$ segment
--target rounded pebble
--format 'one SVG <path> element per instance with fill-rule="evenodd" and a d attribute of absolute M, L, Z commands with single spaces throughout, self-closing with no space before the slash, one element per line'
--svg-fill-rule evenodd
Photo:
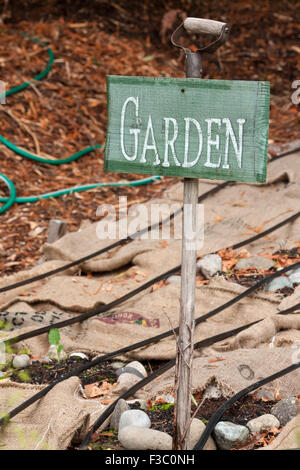
<path fill-rule="evenodd" d="M 17 369 L 21 369 L 26 367 L 29 366 L 30 362 L 30 359 L 28 355 L 26 354 L 22 354 L 14 357 L 13 362 L 13 367 Z"/>
<path fill-rule="evenodd" d="M 130 409 L 129 405 L 127 403 L 124 399 L 119 399 L 117 403 L 111 416 L 110 423 L 110 429 L 114 430 L 118 430 L 119 428 L 119 422 L 122 414 L 126 411 Z"/>
<path fill-rule="evenodd" d="M 114 392 L 119 394 L 124 392 L 126 391 L 141 380 L 142 379 L 133 374 L 129 373 L 122 373 L 118 378 L 117 382 L 117 386 L 114 391 Z"/>
<path fill-rule="evenodd" d="M 119 433 L 118 437 L 119 441 L 124 448 L 130 450 L 172 450 L 172 438 L 169 434 L 159 431 L 147 428 L 143 428 L 135 426 L 127 426 L 122 429 Z"/>
<path fill-rule="evenodd" d="M 241 445 L 248 440 L 250 434 L 249 429 L 245 426 L 239 425 L 229 422 L 224 421 L 220 421 L 215 427 L 214 432 L 215 439 L 217 444 L 219 448 L 223 450 L 228 450 L 237 447 Z"/>
<path fill-rule="evenodd" d="M 70 354 L 69 357 L 69 358 L 76 357 L 86 360 L 88 360 L 89 359 L 87 355 L 81 352 L 74 352 Z"/>
<path fill-rule="evenodd" d="M 219 255 L 215 254 L 210 254 L 205 256 L 197 262 L 197 267 L 201 272 L 205 278 L 209 279 L 219 272 L 222 271 L 222 259 Z"/>
<path fill-rule="evenodd" d="M 262 430 L 269 430 L 273 428 L 278 428 L 280 427 L 280 423 L 279 421 L 274 415 L 270 414 L 265 414 L 261 416 L 253 419 L 249 421 L 246 425 L 252 434 L 257 434 L 262 432 Z"/>
<path fill-rule="evenodd" d="M 275 416 L 280 422 L 280 426 L 284 426 L 293 418 L 299 413 L 300 413 L 300 401 L 298 398 L 294 397 L 290 397 L 281 400 L 275 405 L 271 408 L 271 414 Z"/>
<path fill-rule="evenodd" d="M 119 432 L 124 428 L 130 426 L 132 426 L 142 428 L 150 428 L 151 424 L 151 422 L 148 416 L 144 411 L 140 410 L 128 410 L 123 412 L 120 418 L 119 425 Z"/>
<path fill-rule="evenodd" d="M 181 282 L 181 276 L 177 275 L 173 275 L 167 278 L 167 282 L 172 283 L 177 283 Z"/>
<path fill-rule="evenodd" d="M 286 277 L 282 276 L 271 280 L 267 285 L 266 283 L 265 290 L 266 292 L 270 292 L 275 291 L 282 288 L 287 287 L 288 287 L 292 288 L 293 286 L 292 282 Z"/>
<path fill-rule="evenodd" d="M 196 418 L 194 418 L 191 423 L 190 430 L 190 438 L 189 449 L 187 450 L 192 450 L 199 440 L 204 431 L 206 427 L 204 423 L 200 420 Z M 207 441 L 203 449 L 204 450 L 216 450 L 216 445 L 212 437 L 210 436 Z"/>
<path fill-rule="evenodd" d="M 164 394 L 160 395 L 155 398 L 155 401 L 160 400 L 161 400 L 165 403 L 174 404 L 174 399 L 173 394 L 172 396 L 169 392 L 168 394 Z"/>

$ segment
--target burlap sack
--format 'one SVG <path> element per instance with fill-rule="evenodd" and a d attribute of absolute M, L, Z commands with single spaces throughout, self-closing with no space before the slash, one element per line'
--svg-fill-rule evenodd
<path fill-rule="evenodd" d="M 202 356 L 194 359 L 192 373 L 192 382 L 194 392 L 205 390 L 209 385 L 215 385 L 225 397 L 229 397 L 252 384 L 289 366 L 293 363 L 292 350 L 289 348 L 267 348 L 263 350 L 249 349 L 222 352 L 218 352 L 212 349 L 207 349 L 202 351 Z M 294 371 L 268 384 L 268 388 L 276 391 L 279 398 L 298 395 L 300 390 L 300 367 Z M 135 394 L 140 398 L 154 397 L 159 394 L 174 391 L 174 367 L 162 376 L 156 379 Z"/>
<path fill-rule="evenodd" d="M 0 294 L 0 318 L 10 321 L 12 330 L 1 333 L 1 338 L 8 338 L 50 323 L 72 317 L 118 298 L 144 282 L 180 263 L 181 240 L 154 240 L 141 239 L 110 251 L 84 264 L 60 275 Z M 201 390 L 214 383 L 228 396 L 253 382 L 293 363 L 298 358 L 299 334 L 299 311 L 282 318 L 277 312 L 299 302 L 299 287 L 293 295 L 285 299 L 275 294 L 255 293 L 197 326 L 195 333 L 195 342 L 202 339 L 259 319 L 264 319 L 259 324 L 233 338 L 196 352 L 193 370 L 193 390 Z M 277 223 L 299 210 L 300 177 L 299 153 L 270 164 L 267 185 L 234 184 L 205 200 L 205 242 L 197 254 L 202 255 L 219 250 L 249 237 Z M 123 303 L 115 310 L 61 330 L 61 341 L 67 353 L 75 350 L 95 354 L 103 354 L 151 337 L 178 325 L 180 284 L 158 284 Z M 86 431 L 89 421 L 98 416 L 99 402 L 73 396 L 78 388 L 78 379 L 72 378 L 54 388 L 46 397 L 12 420 L 6 429 L 5 448 L 41 448 L 45 445 L 57 449 L 66 449 L 74 436 Z M 101 241 L 97 235 L 98 224 L 90 224 L 80 231 L 68 234 L 52 245 L 45 245 L 44 254 L 49 261 L 30 270 L 2 279 L 0 287 L 56 267 L 111 244 L 113 240 Z M 233 298 L 246 288 L 218 277 L 205 286 L 197 286 L 195 312 L 196 318 Z M 299 242 L 300 218 L 246 247 L 250 254 L 270 254 L 281 248 L 292 248 Z M 125 359 L 169 359 L 175 357 L 175 340 L 172 336 L 162 341 L 129 353 Z M 39 388 L 0 381 L 0 396 L 2 409 L 11 409 Z M 284 396 L 299 395 L 300 373 L 298 369 L 270 385 Z M 136 394 L 148 398 L 174 388 L 174 369 Z M 16 347 L 29 349 L 34 356 L 44 357 L 50 344 L 46 334 L 19 343 Z M 182 202 L 182 184 L 178 183 L 166 191 L 162 202 Z M 212 183 L 199 180 L 199 193 L 203 192 L 213 187 Z M 18 390 L 25 394 L 14 403 L 10 403 L 6 400 Z M 81 275 L 81 271 L 92 273 L 92 277 Z M 147 226 L 149 221 L 141 219 L 141 226 Z"/>
<path fill-rule="evenodd" d="M 82 323 L 77 323 L 68 327 L 61 329 L 61 341 L 67 353 L 80 349 L 93 354 L 98 353 L 104 354 L 152 337 L 178 326 L 179 316 L 180 283 L 168 283 L 155 289 L 150 288 L 124 303 L 113 311 L 92 318 Z M 280 301 L 275 295 L 270 296 L 263 293 L 254 293 L 197 326 L 195 330 L 195 341 L 218 334 L 224 331 L 264 318 L 269 319 L 275 315 Z M 195 317 L 197 318 L 228 301 L 245 290 L 242 286 L 226 281 L 221 276 L 214 279 L 206 286 L 197 286 L 196 291 Z M 169 359 L 175 357 L 175 345 L 174 336 L 172 335 L 159 343 L 146 346 L 141 349 L 128 353 L 128 357 L 143 359 Z M 96 296 L 90 298 L 80 291 L 78 295 L 74 292 L 73 298 L 69 295 L 65 295 L 67 282 L 61 290 L 59 307 L 68 310 L 71 301 L 73 311 L 82 309 L 82 305 L 91 308 L 98 305 Z M 47 334 L 20 342 L 19 347 L 29 349 L 35 357 L 45 354 L 49 345 Z M 256 328 L 252 341 L 255 345 L 267 343 L 274 335 L 274 328 L 269 332 L 258 324 Z M 237 344 L 230 340 L 215 346 L 219 349 L 232 349 L 243 347 L 243 336 L 238 336 L 235 340 Z M 35 299 L 32 304 L 39 310 L 39 301 L 43 306 L 50 299 L 43 296 L 44 286 L 39 289 L 35 290 Z M 19 329 L 18 334 L 33 329 L 31 318 L 36 315 L 30 314 L 27 319 L 24 315 L 24 327 Z M 290 327 L 296 330 L 299 326 L 298 315 L 291 316 Z M 44 316 L 40 316 L 41 326 L 49 319 L 50 312 L 46 312 Z M 6 339 L 16 334 L 15 330 L 4 333 Z M 29 298 L 28 307 L 32 312 L 32 307 Z M 26 310 L 26 303 L 22 303 L 22 310 Z M 10 313 L 14 316 L 12 322 L 16 319 L 16 313 Z M 60 292 L 57 284 L 56 295 Z"/>
<path fill-rule="evenodd" d="M 67 380 L 58 384 L 45 396 L 12 419 L 0 432 L 0 442 L 1 450 L 63 450 L 68 448 L 72 442 L 80 443 L 89 428 L 106 407 L 100 403 L 98 399 L 84 399 L 80 392 L 80 380 L 76 377 L 72 377 Z M 1 415 L 14 408 L 43 388 L 43 386 L 37 386 L 7 382 L 0 383 Z M 102 427 L 108 425 L 106 421 Z"/>

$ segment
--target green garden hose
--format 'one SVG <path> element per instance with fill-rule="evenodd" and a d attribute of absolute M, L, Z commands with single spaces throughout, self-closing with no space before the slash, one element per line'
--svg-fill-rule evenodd
<path fill-rule="evenodd" d="M 4 212 L 7 209 L 15 202 L 20 204 L 22 203 L 37 202 L 41 199 L 48 199 L 53 197 L 57 197 L 75 192 L 78 192 L 96 188 L 99 187 L 114 186 L 112 187 L 133 186 L 139 186 L 147 184 L 152 182 L 160 178 L 160 176 L 154 176 L 130 182 L 100 183 L 89 184 L 85 185 L 62 189 L 60 190 L 35 196 L 21 197 L 16 197 L 16 192 L 13 183 L 7 178 L 3 175 L 0 174 L 0 178 L 2 178 L 5 183 L 10 183 L 6 185 L 8 185 L 10 190 L 10 197 L 0 197 L 0 202 L 6 202 L 7 205 L 0 207 L 0 213 Z M 8 201 L 10 203 L 8 206 Z M 3 210 L 5 206 L 7 207 Z"/>
<path fill-rule="evenodd" d="M 4 200 L 5 201 L 1 200 L 1 202 L 5 202 L 5 204 L 1 207 L 0 208 L 0 214 L 5 212 L 7 210 L 15 203 L 16 199 L 16 191 L 14 185 L 11 180 L 10 180 L 4 175 L 0 173 L 0 178 L 7 186 L 9 190 L 10 194 L 11 195 L 7 198 L 3 198 Z"/>
<path fill-rule="evenodd" d="M 88 147 L 66 158 L 57 160 L 55 159 L 49 159 L 37 156 L 23 150 L 17 147 L 12 143 L 8 141 L 0 134 L 0 142 L 13 151 L 17 154 L 24 157 L 41 163 L 45 163 L 55 165 L 65 164 L 73 161 L 99 148 L 104 146 L 100 144 L 94 146 Z"/>
<path fill-rule="evenodd" d="M 154 176 L 130 182 L 108 183 L 97 183 L 78 186 L 63 189 L 48 193 L 42 194 L 37 196 L 21 197 L 16 197 L 16 190 L 13 182 L 0 173 L 0 179 L 8 186 L 10 194 L 9 197 L 0 197 L 0 202 L 4 202 L 4 205 L 0 209 L 0 214 L 3 213 L 11 207 L 15 202 L 18 203 L 37 202 L 41 199 L 48 199 L 53 197 L 57 197 L 75 192 L 83 191 L 99 187 L 112 186 L 116 187 L 127 186 L 141 186 L 152 182 L 155 180 L 160 179 L 160 176 Z M 17 154 L 21 156 L 44 164 L 59 165 L 68 163 L 74 161 L 83 156 L 98 149 L 104 146 L 100 144 L 88 147 L 64 159 L 49 159 L 37 156 L 19 148 L 15 145 L 7 140 L 0 134 L 0 142 Z M 53 51 L 49 48 L 47 48 L 49 59 L 47 67 L 40 73 L 32 78 L 36 81 L 42 79 L 48 74 L 52 67 L 54 60 L 54 56 Z M 30 82 L 25 82 L 10 89 L 4 93 L 0 94 L 0 100 L 5 96 L 9 96 L 24 90 L 32 83 Z M 35 38 L 23 33 L 22 37 L 28 37 L 33 41 L 44 46 L 48 45 L 36 38 Z"/>

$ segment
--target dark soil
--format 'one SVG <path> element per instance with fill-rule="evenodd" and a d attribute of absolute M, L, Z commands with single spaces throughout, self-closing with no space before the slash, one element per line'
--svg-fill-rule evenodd
<path fill-rule="evenodd" d="M 249 268 L 247 274 L 231 273 L 230 274 L 222 273 L 226 279 L 226 280 L 237 283 L 247 288 L 251 287 L 261 280 L 264 279 L 275 271 L 275 269 L 270 270 L 266 273 L 259 273 L 254 269 Z M 276 293 L 280 294 L 284 297 L 290 296 L 294 293 L 295 287 L 298 285 L 296 284 L 292 287 L 284 287 L 280 289 L 277 289 Z M 257 289 L 257 291 L 263 291 L 265 287 L 265 284 Z M 299 253 L 296 254 L 299 256 Z"/>
<path fill-rule="evenodd" d="M 298 259 L 300 255 L 300 247 L 294 247 L 294 248 L 287 250 L 279 250 L 273 254 L 277 255 L 284 256 L 285 256 L 292 259 Z"/>
<path fill-rule="evenodd" d="M 31 365 L 25 369 L 26 373 L 27 373 L 25 377 L 17 371 L 12 374 L 11 379 L 16 382 L 25 382 L 33 384 L 49 384 L 71 371 L 88 362 L 87 360 L 76 358 L 70 358 L 60 362 L 52 361 L 54 362 L 45 362 L 33 361 Z M 117 377 L 115 371 L 107 361 L 96 366 L 83 371 L 79 376 L 82 386 L 99 381 L 100 384 L 104 380 L 112 383 L 116 381 Z"/>
<path fill-rule="evenodd" d="M 268 401 L 256 400 L 250 395 L 239 400 L 231 406 L 229 410 L 225 412 L 222 418 L 222 421 L 229 421 L 236 424 L 245 425 L 249 420 L 270 412 L 270 409 L 277 403 L 274 401 Z M 152 423 L 153 423 L 152 428 L 172 434 L 174 414 L 174 406 L 171 405 L 168 409 L 155 410 L 147 412 Z M 194 417 L 195 417 L 201 420 L 206 424 L 214 413 L 226 402 L 226 398 L 221 398 L 217 399 L 206 399 L 197 411 Z M 193 403 L 192 408 L 192 417 L 196 411 L 196 407 Z M 201 402 L 201 398 L 195 395 L 196 402 Z"/>
<path fill-rule="evenodd" d="M 37 361 L 33 361 L 31 365 L 24 370 L 26 374 L 19 371 L 14 371 L 10 379 L 16 382 L 25 382 L 35 384 L 48 384 L 76 368 L 88 362 L 89 361 L 78 358 L 70 358 L 60 362 L 52 361 L 54 362 L 44 363 Z M 249 395 L 235 402 L 222 416 L 222 420 L 229 421 L 236 424 L 245 425 L 249 420 L 270 412 L 271 407 L 277 402 L 273 401 L 264 401 Z M 174 422 L 174 405 L 170 404 L 152 403 L 149 400 L 147 413 L 151 421 L 153 429 L 165 432 L 172 435 Z M 79 375 L 82 386 L 99 381 L 99 386 L 104 380 L 113 383 L 117 380 L 116 372 L 111 366 L 111 362 L 105 362 L 84 371 Z M 91 450 L 122 450 L 117 438 L 117 432 L 107 430 L 94 433 L 90 447 Z M 193 403 L 190 415 L 201 420 L 206 424 L 215 412 L 227 401 L 224 397 L 217 399 L 207 399 L 197 408 Z M 164 363 L 163 361 L 148 361 L 144 365 L 149 372 L 154 371 Z M 248 444 L 247 449 L 253 449 L 264 444 L 258 439 L 252 439 Z M 264 442 L 268 444 L 268 439 L 272 439 L 275 435 L 271 432 L 264 435 Z M 194 394 L 194 397 L 197 403 L 201 403 L 202 396 L 202 392 Z M 129 406 L 132 408 L 139 409 L 140 405 L 137 402 Z M 71 446 L 68 450 L 73 450 L 77 447 Z"/>
<path fill-rule="evenodd" d="M 269 401 L 257 400 L 251 395 L 242 398 L 232 405 L 224 414 L 221 419 L 223 421 L 229 421 L 236 424 L 245 425 L 249 420 L 270 412 L 270 409 L 277 403 L 274 401 Z M 166 405 L 161 405 L 160 409 L 149 409 L 147 413 L 152 423 L 151 428 L 152 429 L 164 432 L 173 435 L 174 417 L 174 405 L 170 404 L 165 410 Z M 191 416 L 200 419 L 206 424 L 215 412 L 227 401 L 224 397 L 217 399 L 206 399 L 196 412 L 196 405 L 192 405 Z M 94 434 L 90 448 L 94 450 L 116 449 L 122 450 L 117 439 L 117 433 L 112 431 L 104 431 Z M 251 437 L 242 449 L 253 450 L 267 444 L 272 440 L 278 431 L 273 430 L 262 434 L 262 436 Z M 201 393 L 194 396 L 197 402 L 201 402 Z M 138 409 L 140 404 L 136 403 L 130 405 L 132 409 Z"/>

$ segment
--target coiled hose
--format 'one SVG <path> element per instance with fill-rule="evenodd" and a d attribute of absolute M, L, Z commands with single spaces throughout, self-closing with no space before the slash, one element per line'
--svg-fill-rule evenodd
<path fill-rule="evenodd" d="M 4 175 L 0 173 L 0 178 L 7 186 L 9 190 L 9 197 L 0 197 L 0 202 L 4 203 L 0 208 L 0 214 L 6 212 L 15 202 L 16 204 L 36 202 L 42 199 L 48 199 L 53 197 L 57 197 L 75 192 L 85 191 L 99 187 L 114 186 L 112 187 L 131 186 L 139 186 L 148 184 L 160 178 L 160 176 L 153 176 L 138 180 L 129 182 L 99 183 L 89 184 L 67 188 L 35 196 L 21 197 L 16 197 L 16 190 L 13 182 Z M 87 154 L 103 147 L 102 143 L 88 147 L 66 158 L 54 160 L 41 157 L 32 154 L 18 147 L 0 135 L 0 142 L 15 153 L 25 158 L 45 164 L 58 165 L 70 163 Z M 43 79 L 51 70 L 54 60 L 54 55 L 51 49 L 47 48 L 49 59 L 48 63 L 44 70 L 33 78 L 35 81 Z M 31 82 L 25 82 L 10 89 L 4 93 L 0 94 L 0 99 L 4 96 L 6 97 L 22 91 L 30 86 Z M 24 33 L 21 36 L 30 38 L 34 42 L 46 47 L 47 44 Z"/>

